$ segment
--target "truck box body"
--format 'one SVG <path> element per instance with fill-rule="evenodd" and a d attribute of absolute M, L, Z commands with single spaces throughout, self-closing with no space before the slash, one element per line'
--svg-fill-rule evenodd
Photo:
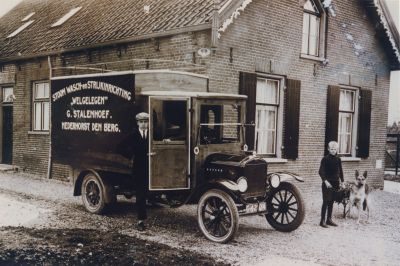
<path fill-rule="evenodd" d="M 204 76 L 188 73 L 162 70 L 142 71 L 114 72 L 102 74 L 94 74 L 73 76 L 55 77 L 51 79 L 51 134 L 52 156 L 53 162 L 65 164 L 78 168 L 92 168 L 102 170 L 126 173 L 129 169 L 131 162 L 119 154 L 118 149 L 120 144 L 136 126 L 135 114 L 143 111 L 147 112 L 147 101 L 140 93 L 147 91 L 207 91 L 208 81 Z"/>

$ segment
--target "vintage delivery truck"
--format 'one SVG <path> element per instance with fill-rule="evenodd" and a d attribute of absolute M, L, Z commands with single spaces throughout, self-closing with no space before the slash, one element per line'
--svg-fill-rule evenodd
<path fill-rule="evenodd" d="M 254 124 L 245 124 L 246 96 L 208 92 L 208 80 L 206 76 L 191 73 L 163 70 L 148 70 L 144 71 L 115 72 L 100 74 L 55 77 L 51 79 L 51 145 L 53 162 L 70 165 L 73 169 L 74 196 L 81 196 L 85 207 L 91 213 L 100 214 L 114 203 L 117 195 L 134 196 L 135 190 L 131 175 L 132 160 L 125 159 L 118 151 L 122 142 L 136 126 L 135 114 L 145 111 L 149 113 L 149 193 L 151 198 L 175 207 L 185 204 L 197 204 L 197 216 L 199 228 L 206 238 L 213 241 L 223 243 L 232 239 L 238 229 L 240 215 L 264 214 L 267 221 L 275 229 L 286 232 L 294 230 L 300 226 L 303 221 L 305 213 L 304 202 L 298 189 L 294 184 L 295 180 L 303 182 L 302 178 L 292 173 L 284 172 L 268 172 L 268 166 L 266 161 L 249 151 L 245 142 L 246 128 L 253 127 L 254 133 Z"/>

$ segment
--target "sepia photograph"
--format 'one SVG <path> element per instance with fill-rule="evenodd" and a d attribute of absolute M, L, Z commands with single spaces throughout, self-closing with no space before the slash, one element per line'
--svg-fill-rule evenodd
<path fill-rule="evenodd" d="M 0 0 L 0 265 L 180 265 L 309 266 L 400 265 L 400 0 Z"/>

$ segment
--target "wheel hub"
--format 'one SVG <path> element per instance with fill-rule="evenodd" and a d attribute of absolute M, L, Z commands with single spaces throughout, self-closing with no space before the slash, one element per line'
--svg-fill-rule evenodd
<path fill-rule="evenodd" d="M 92 181 L 88 183 L 87 190 L 87 197 L 89 201 L 90 204 L 94 206 L 98 204 L 99 200 L 99 191 L 96 190 L 96 184 Z"/>
<path fill-rule="evenodd" d="M 284 213 L 289 211 L 289 206 L 287 202 L 280 202 L 279 207 L 279 212 Z"/>

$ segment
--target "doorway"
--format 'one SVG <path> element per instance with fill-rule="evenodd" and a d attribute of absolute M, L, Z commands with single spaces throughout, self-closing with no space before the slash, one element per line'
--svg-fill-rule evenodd
<path fill-rule="evenodd" d="M 12 164 L 13 139 L 13 107 L 12 105 L 14 97 L 13 96 L 13 87 L 3 87 L 2 90 L 2 122 L 2 159 L 1 163 L 6 164 Z"/>
<path fill-rule="evenodd" d="M 165 190 L 188 189 L 190 185 L 189 177 L 190 173 L 189 157 L 190 137 L 189 139 L 190 119 L 189 111 L 190 107 L 190 102 L 188 98 L 170 98 L 166 97 L 160 98 L 154 97 L 150 97 L 150 145 L 149 154 L 150 176 L 149 190 Z"/>

